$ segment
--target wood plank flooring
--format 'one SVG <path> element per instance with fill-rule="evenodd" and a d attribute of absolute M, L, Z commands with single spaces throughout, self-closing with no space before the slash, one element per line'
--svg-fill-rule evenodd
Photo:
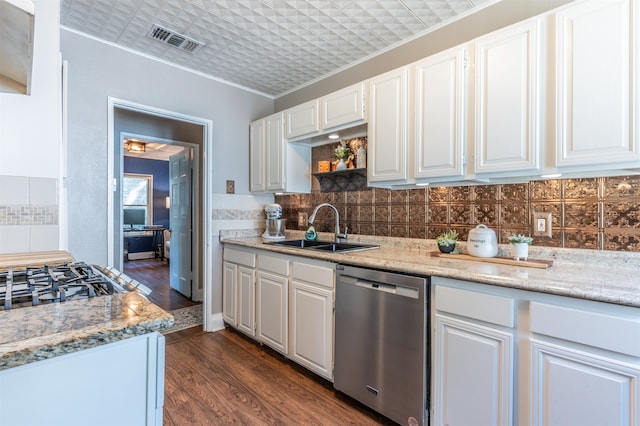
<path fill-rule="evenodd" d="M 311 373 L 268 348 L 260 346 L 239 333 L 228 329 L 212 333 L 203 333 L 200 328 L 193 328 L 167 335 L 164 416 L 164 426 L 239 424 L 248 425 L 375 425 L 394 423 L 332 388 L 331 383 Z"/>
<path fill-rule="evenodd" d="M 175 290 L 170 287 L 169 270 L 169 265 L 165 260 L 159 259 L 143 259 L 124 262 L 124 273 L 134 279 L 151 288 L 152 292 L 149 296 L 149 300 L 163 309 L 169 311 L 199 304 L 201 302 L 193 302 Z"/>

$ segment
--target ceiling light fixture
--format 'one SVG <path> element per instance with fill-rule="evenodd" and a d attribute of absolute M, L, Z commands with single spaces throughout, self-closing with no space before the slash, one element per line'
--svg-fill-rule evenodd
<path fill-rule="evenodd" d="M 146 143 L 139 141 L 130 139 L 125 141 L 125 148 L 128 152 L 139 153 L 144 153 L 146 150 Z"/>

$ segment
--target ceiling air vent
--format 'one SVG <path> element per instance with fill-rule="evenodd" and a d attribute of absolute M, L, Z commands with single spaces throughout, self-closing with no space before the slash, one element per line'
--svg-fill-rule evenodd
<path fill-rule="evenodd" d="M 205 44 L 203 43 L 171 30 L 157 24 L 153 24 L 147 34 L 147 37 L 170 45 L 190 53 L 194 52 Z"/>

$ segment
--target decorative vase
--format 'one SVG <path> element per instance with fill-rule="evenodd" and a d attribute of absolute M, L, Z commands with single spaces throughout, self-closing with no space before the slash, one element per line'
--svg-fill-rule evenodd
<path fill-rule="evenodd" d="M 454 243 L 455 244 L 450 244 L 447 246 L 438 245 L 440 252 L 445 253 L 452 253 L 455 248 L 456 244 Z"/>
<path fill-rule="evenodd" d="M 343 158 L 341 158 L 340 157 L 339 162 L 336 167 L 336 171 L 345 170 L 347 169 L 347 166 Z"/>
<path fill-rule="evenodd" d="M 366 150 L 364 147 L 360 147 L 357 151 L 356 157 L 357 159 L 357 168 L 366 168 L 367 164 L 366 157 Z"/>
<path fill-rule="evenodd" d="M 525 260 L 525 262 L 528 258 L 528 251 L 529 245 L 526 243 L 513 243 L 512 246 L 512 255 L 515 260 Z"/>

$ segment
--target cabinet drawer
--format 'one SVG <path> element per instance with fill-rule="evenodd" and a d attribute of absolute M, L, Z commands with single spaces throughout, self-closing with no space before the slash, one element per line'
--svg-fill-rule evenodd
<path fill-rule="evenodd" d="M 330 288 L 334 288 L 334 269 L 329 267 L 325 267 L 311 264 L 294 262 L 292 269 L 292 275 L 294 280 L 302 281 L 318 285 L 323 287 Z"/>
<path fill-rule="evenodd" d="M 531 328 L 533 332 L 574 342 L 634 356 L 640 358 L 640 319 L 639 315 L 640 311 L 634 313 L 633 308 L 629 308 L 629 315 L 617 315 L 606 313 L 536 302 L 531 302 L 530 306 Z M 618 310 L 626 310 L 628 308 L 617 306 Z"/>
<path fill-rule="evenodd" d="M 224 249 L 223 259 L 229 262 L 250 267 L 255 267 L 255 255 L 252 253 L 240 250 L 228 248 Z"/>
<path fill-rule="evenodd" d="M 440 286 L 436 286 L 435 291 L 435 298 L 434 302 L 437 310 L 452 313 L 458 315 L 507 327 L 514 327 L 515 321 L 514 300 L 510 298 L 454 288 Z"/>
<path fill-rule="evenodd" d="M 258 255 L 258 268 L 263 271 L 266 271 L 285 276 L 288 276 L 289 272 L 289 261 L 285 259 L 271 256 L 263 255 Z"/>

